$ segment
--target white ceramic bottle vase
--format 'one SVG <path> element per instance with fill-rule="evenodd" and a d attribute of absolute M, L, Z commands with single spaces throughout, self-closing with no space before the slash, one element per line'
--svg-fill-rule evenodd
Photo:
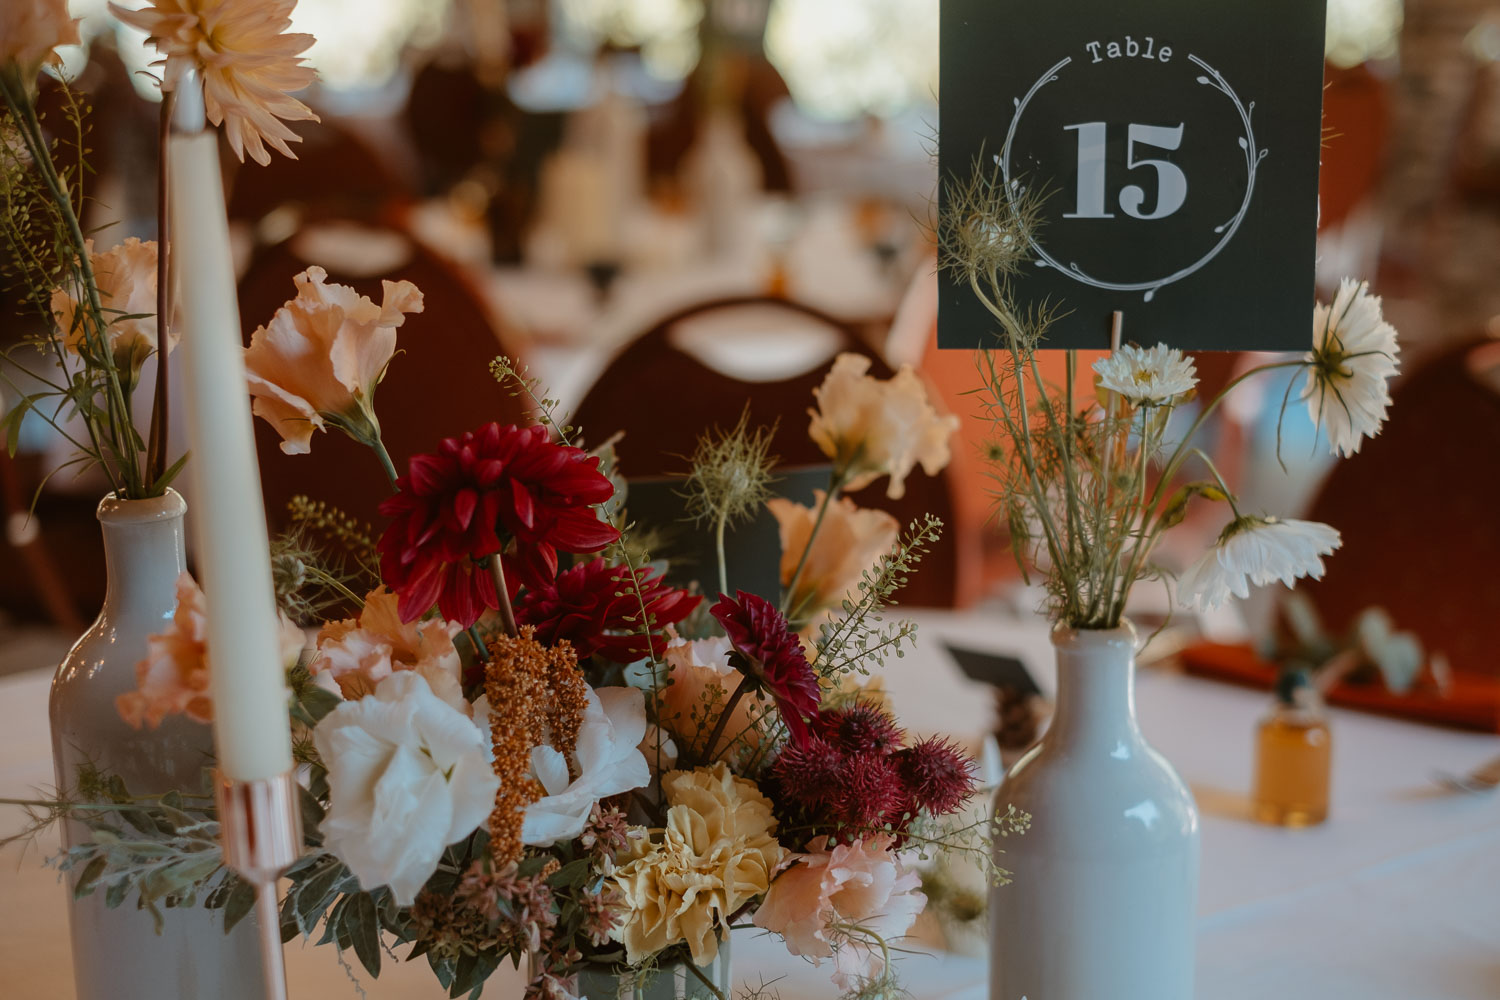
<path fill-rule="evenodd" d="M 146 654 L 146 636 L 165 630 L 176 608 L 175 584 L 185 564 L 183 521 L 187 504 L 171 489 L 162 497 L 140 500 L 103 499 L 98 508 L 107 562 L 107 594 L 99 617 L 70 650 L 53 680 L 49 706 L 57 787 L 70 791 L 76 787 L 80 764 L 90 763 L 123 779 L 132 795 L 157 794 L 173 789 L 203 791 L 203 770 L 212 763 L 212 727 L 180 716 L 168 716 L 158 728 L 133 729 L 122 720 L 114 704 L 117 696 L 136 687 L 135 666 Z M 217 1000 L 261 1000 L 265 994 L 253 914 L 225 936 L 220 914 L 202 908 L 164 909 L 165 926 L 159 935 L 149 913 L 136 908 L 134 894 L 115 909 L 107 909 L 103 887 L 69 906 L 77 1000 L 163 1000 L 213 997 Z M 85 842 L 90 831 L 75 820 L 64 824 L 64 844 Z"/>
<path fill-rule="evenodd" d="M 1057 705 L 1048 732 L 1011 769 L 996 795 L 997 816 L 1013 806 L 1033 817 L 1028 833 L 1000 839 L 998 863 L 1013 874 L 1011 884 L 991 890 L 991 1000 L 1192 1000 L 1194 930 L 1199 860 L 1199 819 L 1191 792 L 1165 759 L 1145 742 L 1137 723 L 1134 700 L 1136 633 L 1127 621 L 1115 630 L 1056 629 L 1052 636 L 1057 658 Z"/>

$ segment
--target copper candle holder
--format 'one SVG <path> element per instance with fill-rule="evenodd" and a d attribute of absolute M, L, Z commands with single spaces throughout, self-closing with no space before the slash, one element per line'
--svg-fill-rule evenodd
<path fill-rule="evenodd" d="M 261 948 L 268 1000 L 284 1000 L 288 997 L 277 898 L 278 877 L 301 855 L 302 843 L 298 785 L 292 771 L 271 778 L 240 781 L 217 774 L 216 791 L 224 863 L 256 890 L 256 912 L 261 934 Z"/>

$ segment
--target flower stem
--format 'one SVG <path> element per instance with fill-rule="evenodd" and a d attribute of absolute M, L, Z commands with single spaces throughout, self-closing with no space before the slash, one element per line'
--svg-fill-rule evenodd
<path fill-rule="evenodd" d="M 784 591 L 780 609 L 784 616 L 787 613 L 794 593 L 805 569 L 812 548 L 829 508 L 839 494 L 843 480 L 839 470 L 835 469 L 830 476 L 829 487 L 818 510 L 806 544 L 803 549 L 793 574 Z"/>
<path fill-rule="evenodd" d="M 148 487 L 156 485 L 165 473 L 169 435 L 168 362 L 172 308 L 169 249 L 169 180 L 168 147 L 171 120 L 176 97 L 175 91 L 164 91 L 161 105 L 158 134 L 157 221 L 157 366 L 148 439 L 146 482 Z"/>
<path fill-rule="evenodd" d="M 734 709 L 750 688 L 753 683 L 752 679 L 747 673 L 741 680 L 727 701 L 705 743 L 701 753 L 702 763 L 709 763 L 712 759 L 712 753 L 723 732 Z"/>
<path fill-rule="evenodd" d="M 497 552 L 488 558 L 487 564 L 496 588 L 497 604 L 505 634 L 512 638 L 517 637 L 519 633 L 509 595 L 501 554 Z"/>
<path fill-rule="evenodd" d="M 728 586 L 727 581 L 727 564 L 725 548 L 725 535 L 727 520 L 727 510 L 721 510 L 716 525 L 716 547 L 719 582 L 719 591 L 721 595 L 727 595 Z"/>
<path fill-rule="evenodd" d="M 688 971 L 713 993 L 714 997 L 718 1000 L 728 1000 L 725 994 L 713 983 L 689 960 L 684 964 Z"/>
<path fill-rule="evenodd" d="M 396 467 L 388 451 L 384 445 L 378 428 L 370 441 L 370 446 L 375 452 L 393 488 L 399 477 Z"/>

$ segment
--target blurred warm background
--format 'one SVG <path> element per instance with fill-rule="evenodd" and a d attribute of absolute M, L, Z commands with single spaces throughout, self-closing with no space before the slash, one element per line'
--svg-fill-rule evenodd
<path fill-rule="evenodd" d="M 596 442 L 620 430 L 622 463 L 633 477 L 679 470 L 698 427 L 732 424 L 748 401 L 757 422 L 780 420 L 776 449 L 789 467 L 819 460 L 804 434 L 807 394 L 838 350 L 866 353 L 880 370 L 911 362 L 961 415 L 972 410 L 973 358 L 932 349 L 936 281 L 927 222 L 936 187 L 937 0 L 300 0 L 293 27 L 318 36 L 308 56 L 322 79 L 303 99 L 322 116 L 290 159 L 233 169 L 228 182 L 246 337 L 294 292 L 289 277 L 312 263 L 368 294 L 385 278 L 410 278 L 426 292 L 428 309 L 401 331 L 406 346 L 379 393 L 396 462 L 459 430 L 521 413 L 486 373 L 496 353 L 517 357 Z M 1300 409 L 1289 412 L 1278 461 L 1276 414 L 1285 384 L 1267 384 L 1214 418 L 1204 442 L 1254 507 L 1313 514 L 1343 527 L 1346 549 L 1311 595 L 1335 627 L 1377 600 L 1459 670 L 1492 671 L 1491 658 L 1453 628 L 1500 601 L 1491 572 L 1500 550 L 1491 501 L 1500 476 L 1500 11 L 1491 0 L 1329 0 L 1319 288 L 1327 296 L 1344 274 L 1368 277 L 1402 336 L 1403 375 L 1388 431 L 1334 476 Z M 9 517 L 0 595 L 10 651 L 75 633 L 99 605 L 105 578 L 93 514 L 99 483 L 50 473 L 66 449 L 40 421 L 27 421 L 0 480 Z M 140 35 L 109 17 L 103 0 L 76 0 L 87 45 L 68 51 L 68 67 L 95 107 L 93 225 L 120 219 L 107 238 L 154 237 L 155 96 Z M 915 485 L 897 515 L 935 511 L 951 525 L 908 604 L 967 607 L 999 595 L 1012 572 L 985 498 L 982 424 L 968 420 L 951 469 Z M 347 439 L 324 435 L 314 461 L 286 458 L 260 424 L 267 504 L 274 522 L 293 492 L 306 492 L 374 521 L 381 474 Z M 1460 552 L 1424 544 L 1419 532 L 1391 532 L 1418 512 L 1467 534 Z M 1207 396 L 1250 362 L 1224 353 L 1197 359 Z M 1242 621 L 1211 625 L 1220 634 L 1257 632 L 1273 609 L 1252 600 Z M 4 303 L 0 330 L 8 347 L 27 332 L 14 303 Z"/>

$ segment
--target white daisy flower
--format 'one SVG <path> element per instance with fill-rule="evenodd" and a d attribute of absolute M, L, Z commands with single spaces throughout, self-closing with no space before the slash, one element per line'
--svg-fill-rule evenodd
<path fill-rule="evenodd" d="M 1330 554 L 1342 544 L 1339 531 L 1325 524 L 1301 520 L 1240 516 L 1225 529 L 1215 546 L 1178 578 L 1177 600 L 1182 607 L 1208 611 L 1219 607 L 1231 596 L 1247 598 L 1251 585 L 1262 586 L 1278 580 L 1289 587 L 1300 577 L 1321 578 L 1325 572 L 1322 557 Z"/>
<path fill-rule="evenodd" d="M 1363 439 L 1378 434 L 1391 401 L 1387 382 L 1399 371 L 1397 333 L 1393 326 L 1382 318 L 1381 298 L 1369 294 L 1367 283 L 1345 278 L 1332 304 L 1316 306 L 1314 314 L 1314 348 L 1305 358 L 1310 367 L 1303 394 L 1314 422 L 1326 432 L 1333 452 L 1347 456 L 1358 451 Z"/>
<path fill-rule="evenodd" d="M 1193 361 L 1176 349 L 1159 344 L 1149 349 L 1127 344 L 1094 363 L 1093 369 L 1099 376 L 1103 386 L 1125 397 L 1135 406 L 1159 406 L 1169 404 L 1193 389 L 1197 383 Z"/>

